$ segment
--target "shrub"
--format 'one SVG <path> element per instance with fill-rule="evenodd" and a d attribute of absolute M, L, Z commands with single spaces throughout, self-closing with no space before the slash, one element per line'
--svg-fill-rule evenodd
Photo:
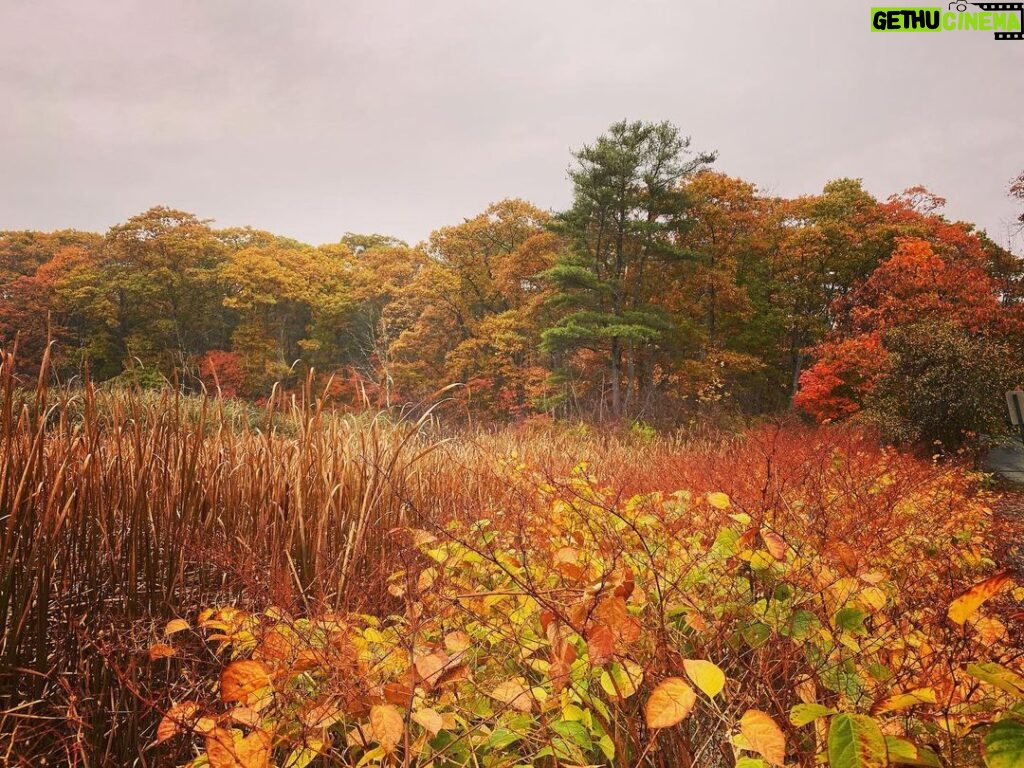
<path fill-rule="evenodd" d="M 873 392 L 867 397 L 867 417 L 880 426 L 884 436 L 895 442 L 906 444 L 937 442 L 954 449 L 980 434 L 1000 434 L 1006 429 L 1005 391 L 1024 381 L 1024 360 L 1018 359 L 1007 343 L 972 332 L 951 323 L 936 321 L 891 329 L 886 335 L 885 346 L 888 352 L 882 373 Z"/>
<path fill-rule="evenodd" d="M 308 764 L 452 766 L 579 765 L 810 765 L 825 755 L 834 768 L 907 762 L 918 765 L 969 764 L 985 749 L 991 755 L 1020 737 L 1024 680 L 1005 665 L 1017 657 L 1004 624 L 981 605 L 1011 583 L 1005 574 L 990 576 L 982 539 L 988 510 L 956 473 L 934 476 L 898 502 L 892 536 L 863 519 L 861 537 L 823 547 L 808 532 L 826 511 L 791 500 L 790 514 L 741 511 L 724 493 L 650 493 L 619 500 L 581 465 L 562 483 L 532 472 L 515 457 L 505 465 L 515 502 L 482 518 L 405 531 L 414 553 L 390 574 L 389 583 L 402 608 L 386 616 L 331 614 L 294 618 L 274 609 L 254 614 L 231 608 L 208 611 L 168 628 L 205 641 L 222 663 L 214 696 L 176 700 L 160 726 L 160 739 L 195 739 L 202 751 L 191 766 L 303 766 Z M 953 495 L 959 508 L 955 519 L 938 513 L 931 501 Z M 884 499 L 886 484 L 899 482 L 889 467 L 877 477 L 874 493 Z M 161 640 L 157 663 L 179 651 Z M 979 583 L 961 596 L 958 584 Z"/>

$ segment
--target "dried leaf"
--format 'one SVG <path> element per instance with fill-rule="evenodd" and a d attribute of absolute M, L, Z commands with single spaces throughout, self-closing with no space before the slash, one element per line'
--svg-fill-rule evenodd
<path fill-rule="evenodd" d="M 529 689 L 521 679 L 512 679 L 499 684 L 491 691 L 490 696 L 495 699 L 510 706 L 518 711 L 526 713 L 533 710 L 533 700 Z"/>
<path fill-rule="evenodd" d="M 443 720 L 440 714 L 435 710 L 431 708 L 426 708 L 415 711 L 411 716 L 411 719 L 433 735 L 437 735 L 443 727 Z"/>

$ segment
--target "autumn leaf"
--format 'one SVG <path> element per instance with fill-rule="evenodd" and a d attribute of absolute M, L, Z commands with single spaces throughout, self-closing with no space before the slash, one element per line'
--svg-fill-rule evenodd
<path fill-rule="evenodd" d="M 518 711 L 526 713 L 533 710 L 533 699 L 529 690 L 522 679 L 512 679 L 502 682 L 491 691 L 490 696 L 495 699 L 510 706 Z"/>
<path fill-rule="evenodd" d="M 423 708 L 412 713 L 411 719 L 433 735 L 437 735 L 443 727 L 443 720 L 440 714 L 434 708 Z"/>
<path fill-rule="evenodd" d="M 692 710 L 696 701 L 696 693 L 685 681 L 677 677 L 672 677 L 664 680 L 653 690 L 645 705 L 645 719 L 649 728 L 656 729 L 672 727 L 686 718 Z"/>
<path fill-rule="evenodd" d="M 1013 582 L 1012 578 L 1008 572 L 1003 572 L 992 576 L 976 584 L 957 598 L 950 604 L 947 614 L 950 620 L 962 626 L 980 607 L 984 602 L 996 594 L 1006 586 Z"/>
<path fill-rule="evenodd" d="M 889 765 L 888 755 L 884 737 L 876 723 L 869 717 L 862 715 L 850 715 L 845 713 L 834 716 L 830 722 L 827 743 L 829 768 L 884 768 Z"/>
<path fill-rule="evenodd" d="M 303 707 L 299 714 L 299 718 L 303 725 L 312 729 L 322 729 L 327 728 L 339 721 L 344 715 L 344 711 L 339 701 L 335 699 L 328 699 L 323 701 L 309 704 Z"/>
<path fill-rule="evenodd" d="M 777 533 L 771 530 L 761 529 L 761 537 L 767 550 L 776 560 L 784 561 L 786 557 L 787 547 L 786 543 L 782 537 Z"/>
<path fill-rule="evenodd" d="M 601 666 L 609 662 L 613 658 L 615 645 L 615 636 L 612 630 L 605 624 L 597 624 L 588 629 L 586 635 L 588 650 L 588 657 L 592 665 Z"/>
<path fill-rule="evenodd" d="M 240 731 L 216 728 L 207 734 L 205 742 L 207 758 L 211 768 L 269 768 L 271 737 L 266 731 L 257 730 L 243 737 Z"/>
<path fill-rule="evenodd" d="M 164 636 L 169 636 L 176 633 L 190 629 L 187 621 L 180 619 L 173 619 L 167 623 L 164 629 Z"/>
<path fill-rule="evenodd" d="M 383 693 L 385 700 L 389 703 L 401 706 L 407 706 L 412 698 L 414 693 L 414 689 L 412 685 L 406 682 L 392 682 L 383 685 Z"/>
<path fill-rule="evenodd" d="M 404 719 L 394 705 L 376 705 L 371 708 L 370 715 L 370 729 L 374 739 L 386 752 L 391 753 L 401 740 L 404 733 Z"/>
<path fill-rule="evenodd" d="M 981 617 L 973 622 L 972 626 L 980 642 L 986 645 L 992 645 L 998 642 L 1006 640 L 1008 635 L 1006 626 L 998 618 L 992 617 Z"/>
<path fill-rule="evenodd" d="M 707 494 L 707 500 L 712 507 L 722 510 L 728 509 L 731 503 L 729 496 L 721 492 L 712 492 Z"/>
<path fill-rule="evenodd" d="M 228 717 L 234 722 L 249 728 L 254 728 L 258 726 L 262 720 L 262 715 L 251 707 L 240 706 L 233 709 L 228 713 Z"/>
<path fill-rule="evenodd" d="M 157 643 L 149 648 L 148 655 L 150 661 L 156 661 L 165 658 L 170 658 L 176 655 L 174 648 L 166 644 L 161 643 Z"/>
<path fill-rule="evenodd" d="M 461 631 L 456 631 L 445 634 L 444 641 L 446 649 L 453 654 L 457 654 L 466 650 L 471 646 L 472 641 L 469 635 Z"/>
<path fill-rule="evenodd" d="M 726 679 L 722 670 L 714 663 L 706 660 L 686 659 L 683 662 L 685 673 L 696 686 L 709 697 L 714 697 L 723 690 Z"/>
<path fill-rule="evenodd" d="M 451 660 L 447 655 L 442 652 L 438 651 L 428 654 L 417 655 L 414 659 L 414 667 L 421 680 L 428 686 L 432 686 L 437 684 Z"/>
<path fill-rule="evenodd" d="M 599 684 L 606 694 L 613 700 L 627 699 L 635 694 L 643 680 L 644 676 L 643 668 L 639 664 L 623 657 L 620 661 L 610 663 L 600 675 Z"/>
<path fill-rule="evenodd" d="M 594 620 L 608 627 L 613 633 L 616 640 L 628 645 L 637 641 L 642 633 L 640 622 L 633 616 L 629 612 L 625 598 L 621 596 L 613 595 L 605 597 L 601 600 L 594 612 Z"/>
<path fill-rule="evenodd" d="M 240 702 L 246 704 L 252 704 L 251 697 L 257 693 L 262 693 L 271 687 L 271 678 L 268 668 L 261 662 L 249 660 L 237 660 L 229 664 L 221 673 L 221 697 L 224 702 Z"/>
<path fill-rule="evenodd" d="M 753 751 L 759 753 L 769 764 L 780 766 L 784 765 L 786 752 L 785 737 L 781 729 L 769 715 L 759 710 L 747 710 L 740 720 L 740 732 Z"/>
<path fill-rule="evenodd" d="M 192 701 L 185 701 L 174 705 L 163 717 L 157 727 L 157 744 L 165 741 L 185 730 L 191 730 L 200 711 L 200 705 Z"/>
<path fill-rule="evenodd" d="M 936 691 L 930 687 L 925 687 L 904 692 L 890 696 L 876 703 L 870 710 L 872 715 L 876 715 L 887 712 L 897 711 L 921 704 L 934 704 L 938 701 Z"/>

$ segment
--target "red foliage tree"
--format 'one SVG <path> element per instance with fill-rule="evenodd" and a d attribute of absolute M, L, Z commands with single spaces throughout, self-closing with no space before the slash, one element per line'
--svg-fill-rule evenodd
<path fill-rule="evenodd" d="M 894 330 L 931 324 L 957 329 L 966 335 L 984 338 L 1004 338 L 1020 331 L 1017 315 L 1001 303 L 998 285 L 984 269 L 984 254 L 980 249 L 950 247 L 944 259 L 928 241 L 916 238 L 901 238 L 892 257 L 879 264 L 868 279 L 842 300 L 846 305 L 845 322 L 813 352 L 816 362 L 800 377 L 800 390 L 794 400 L 795 405 L 821 421 L 835 420 L 859 411 L 887 371 L 886 335 Z"/>
<path fill-rule="evenodd" d="M 245 378 L 241 364 L 241 354 L 222 350 L 211 350 L 203 358 L 200 364 L 200 379 L 209 393 L 217 393 L 225 397 L 237 397 L 245 382 Z"/>

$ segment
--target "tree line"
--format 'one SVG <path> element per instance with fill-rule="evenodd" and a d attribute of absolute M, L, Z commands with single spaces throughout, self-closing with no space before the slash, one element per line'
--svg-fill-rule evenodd
<path fill-rule="evenodd" d="M 342 405 L 388 407 L 426 400 L 450 383 L 463 385 L 450 393 L 471 413 L 499 420 L 533 415 L 670 424 L 718 411 L 761 414 L 797 407 L 823 421 L 866 412 L 898 438 L 958 440 L 972 430 L 997 428 L 998 391 L 1024 379 L 1024 262 L 969 224 L 947 220 L 939 197 L 920 187 L 878 201 L 855 179 L 832 180 L 816 195 L 784 199 L 714 170 L 715 153 L 692 150 L 689 139 L 669 123 L 620 122 L 574 154 L 569 172 L 574 197 L 570 209 L 552 214 L 521 200 L 504 200 L 413 247 L 391 236 L 347 234 L 336 243 L 313 246 L 253 228 L 220 229 L 191 213 L 156 206 L 101 234 L 73 231 L 0 233 L 0 346 L 17 349 L 21 374 L 33 377 L 48 342 L 53 375 L 152 386 L 167 384 L 259 400 L 301 381 L 310 369 L 330 375 L 332 395 Z M 1009 191 L 1024 200 L 1024 173 Z"/>

